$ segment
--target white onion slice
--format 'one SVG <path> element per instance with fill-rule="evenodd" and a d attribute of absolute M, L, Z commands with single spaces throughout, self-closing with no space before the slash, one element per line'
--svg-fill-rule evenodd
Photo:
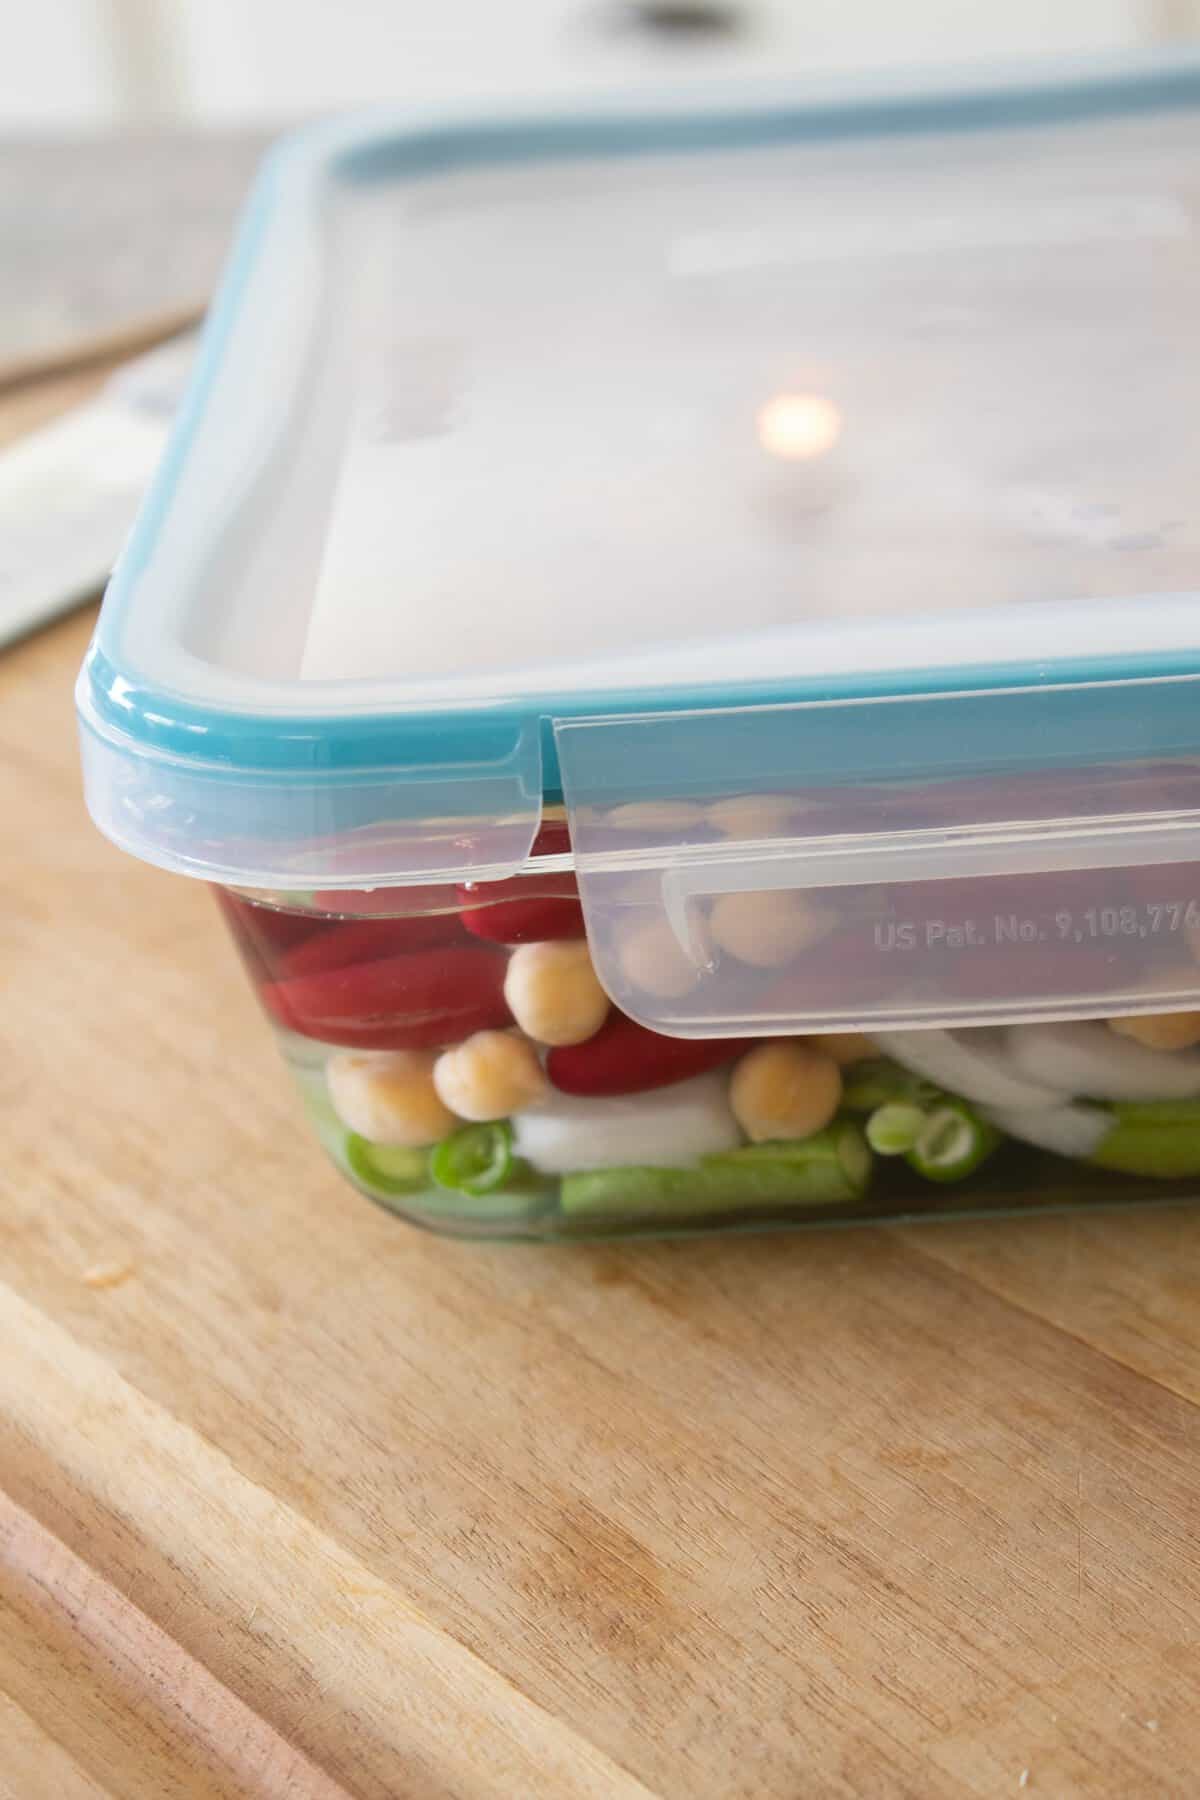
<path fill-rule="evenodd" d="M 989 1107 L 983 1110 L 991 1123 L 1008 1136 L 1021 1142 L 1071 1158 L 1087 1158 L 1097 1150 L 1113 1124 L 1112 1116 L 1100 1109 L 1078 1104 L 1068 1104 L 1055 1107 L 1023 1110 Z"/>
<path fill-rule="evenodd" d="M 1184 1099 L 1200 1096 L 1200 1054 L 1153 1050 L 1117 1034 L 1098 1021 L 1014 1026 L 1007 1033 L 1013 1064 L 1032 1081 L 1055 1081 L 1073 1094 L 1114 1101 Z"/>
<path fill-rule="evenodd" d="M 736 1149 L 743 1139 L 728 1103 L 728 1071 L 715 1071 L 639 1095 L 589 1098 L 556 1094 L 513 1117 L 514 1151 L 544 1173 L 557 1174 L 622 1165 L 669 1167 L 685 1165 L 706 1154 Z"/>
<path fill-rule="evenodd" d="M 895 1061 L 942 1088 L 979 1104 L 1025 1109 L 1058 1105 L 1070 1090 L 1061 1082 L 1035 1080 L 1018 1069 L 999 1030 L 979 1027 L 959 1032 L 938 1029 L 871 1033 L 880 1049 Z"/>

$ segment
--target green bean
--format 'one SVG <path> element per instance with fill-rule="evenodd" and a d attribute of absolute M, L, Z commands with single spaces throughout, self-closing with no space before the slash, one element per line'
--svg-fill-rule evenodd
<path fill-rule="evenodd" d="M 1112 1104 L 1113 1125 L 1089 1160 L 1096 1166 L 1124 1174 L 1159 1179 L 1181 1179 L 1200 1176 L 1200 1102 L 1181 1100 L 1168 1101 Z"/>
<path fill-rule="evenodd" d="M 871 1113 L 888 1104 L 909 1104 L 923 1108 L 943 1097 L 941 1091 L 926 1080 L 887 1058 L 881 1058 L 854 1065 L 845 1071 L 842 1104 L 847 1111 Z"/>
<path fill-rule="evenodd" d="M 769 1143 L 707 1156 L 694 1168 L 613 1167 L 569 1174 L 562 1179 L 560 1206 L 569 1220 L 595 1216 L 687 1219 L 723 1212 L 768 1208 L 783 1209 L 854 1202 L 865 1193 L 871 1170 L 871 1155 L 858 1127 L 845 1120 L 810 1138 Z"/>

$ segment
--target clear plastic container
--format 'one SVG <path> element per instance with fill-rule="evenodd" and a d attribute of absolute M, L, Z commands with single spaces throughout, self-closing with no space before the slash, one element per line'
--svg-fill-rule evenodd
<path fill-rule="evenodd" d="M 323 1145 L 352 1183 L 406 1218 L 457 1232 L 542 1237 L 909 1217 L 1187 1197 L 1200 1179 L 1200 733 L 1195 318 L 1200 315 L 1200 63 L 1037 72 L 980 89 L 668 98 L 657 113 L 364 120 L 305 133 L 269 158 L 248 213 L 172 445 L 112 583 L 78 692 L 88 801 L 99 826 L 134 854 L 212 884 Z"/>

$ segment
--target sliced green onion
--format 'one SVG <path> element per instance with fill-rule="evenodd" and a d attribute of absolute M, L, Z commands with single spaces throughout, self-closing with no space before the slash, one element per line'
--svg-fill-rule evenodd
<path fill-rule="evenodd" d="M 928 1115 L 916 1142 L 907 1155 L 909 1166 L 926 1179 L 942 1183 L 958 1182 L 973 1173 L 1001 1143 L 1001 1134 L 994 1126 L 979 1117 L 964 1101 L 947 1100 Z"/>
<path fill-rule="evenodd" d="M 504 1182 L 490 1192 L 471 1194 L 462 1189 L 450 1190 L 432 1182 L 412 1206 L 413 1215 L 435 1221 L 447 1221 L 458 1227 L 505 1225 L 519 1226 L 549 1209 L 556 1196 L 558 1182 L 541 1174 L 523 1159 L 513 1158 Z"/>
<path fill-rule="evenodd" d="M 429 1162 L 430 1172 L 440 1187 L 475 1197 L 493 1192 L 505 1183 L 513 1169 L 512 1128 L 506 1120 L 467 1126 L 441 1141 L 432 1151 Z"/>
<path fill-rule="evenodd" d="M 865 1128 L 866 1140 L 873 1151 L 884 1157 L 903 1155 L 914 1148 L 926 1123 L 926 1114 L 920 1107 L 902 1102 L 892 1102 L 876 1109 L 868 1118 Z"/>
<path fill-rule="evenodd" d="M 344 1150 L 347 1165 L 354 1176 L 370 1190 L 388 1197 L 396 1197 L 420 1192 L 429 1185 L 429 1160 L 427 1151 L 379 1145 L 351 1132 L 345 1137 Z"/>

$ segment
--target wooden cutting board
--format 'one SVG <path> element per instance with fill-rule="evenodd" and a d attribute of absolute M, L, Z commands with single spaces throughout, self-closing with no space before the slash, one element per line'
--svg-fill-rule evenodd
<path fill-rule="evenodd" d="M 1200 1213 L 1192 1211 L 599 1248 L 476 1247 L 419 1234 L 357 1199 L 319 1159 L 203 888 L 123 859 L 87 823 L 79 792 L 70 693 L 91 620 L 77 616 L 0 658 L 0 1795 L 9 1800 L 238 1796 L 450 1800 L 803 1800 L 961 1796 L 1182 1796 L 1195 1792 L 1200 1746 Z M 22 424 L 83 391 L 77 382 L 23 403 Z"/>
<path fill-rule="evenodd" d="M 91 137 L 0 139 L 0 389 L 53 365 L 97 359 L 97 351 L 108 343 L 115 357 L 182 328 L 202 309 L 224 261 L 236 214 L 268 138 L 260 131 L 156 131 L 151 137 L 122 133 Z"/>

